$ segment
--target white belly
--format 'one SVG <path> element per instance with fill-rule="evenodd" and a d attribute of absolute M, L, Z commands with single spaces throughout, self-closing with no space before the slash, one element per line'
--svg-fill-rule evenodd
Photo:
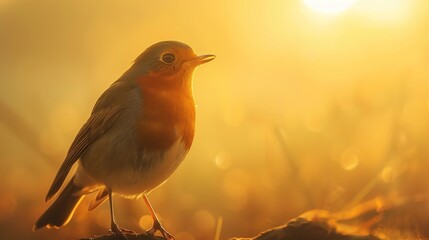
<path fill-rule="evenodd" d="M 164 183 L 168 178 L 177 168 L 180 165 L 187 153 L 185 147 L 180 138 L 164 153 L 156 152 L 148 152 L 142 151 L 135 145 L 135 141 L 119 141 L 111 142 L 112 138 L 108 134 L 97 141 L 83 157 L 77 173 L 75 179 L 81 186 L 87 186 L 91 189 L 95 189 L 104 185 L 111 189 L 115 193 L 126 197 L 133 198 L 138 197 L 149 192 Z"/>
<path fill-rule="evenodd" d="M 154 153 L 144 153 L 141 160 L 145 161 L 149 161 L 153 163 L 151 166 L 144 165 L 140 165 L 140 168 L 129 169 L 122 172 L 122 176 L 118 176 L 118 180 L 112 181 L 112 187 L 113 191 L 126 197 L 137 197 L 142 194 L 147 193 L 161 185 L 166 181 L 182 162 L 187 153 L 183 143 L 178 139 L 164 154 Z"/>

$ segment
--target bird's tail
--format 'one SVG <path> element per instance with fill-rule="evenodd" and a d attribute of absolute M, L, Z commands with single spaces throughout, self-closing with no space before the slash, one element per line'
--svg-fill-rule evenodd
<path fill-rule="evenodd" d="M 73 177 L 67 185 L 60 194 L 59 196 L 54 202 L 42 215 L 37 221 L 34 226 L 32 230 L 36 230 L 46 226 L 48 228 L 59 228 L 64 225 L 68 223 L 72 216 L 76 208 L 84 196 L 79 194 L 81 187 L 76 186 L 73 182 Z"/>

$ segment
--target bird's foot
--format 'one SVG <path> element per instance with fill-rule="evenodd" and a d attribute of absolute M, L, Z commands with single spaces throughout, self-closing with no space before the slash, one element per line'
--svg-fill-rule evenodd
<path fill-rule="evenodd" d="M 155 221 L 152 228 L 146 231 L 147 233 L 148 234 L 154 236 L 157 230 L 158 231 L 159 231 L 165 239 L 170 240 L 175 240 L 174 236 L 164 229 L 161 225 L 159 221 Z"/>
<path fill-rule="evenodd" d="M 124 229 L 118 227 L 117 224 L 112 224 L 111 229 L 110 231 L 112 235 L 115 235 L 117 239 L 125 240 L 129 240 L 128 239 L 125 235 L 126 234 L 136 234 L 136 233 L 130 230 Z"/>
<path fill-rule="evenodd" d="M 131 230 L 124 228 L 119 228 L 122 233 L 129 235 L 137 235 L 137 233 Z"/>

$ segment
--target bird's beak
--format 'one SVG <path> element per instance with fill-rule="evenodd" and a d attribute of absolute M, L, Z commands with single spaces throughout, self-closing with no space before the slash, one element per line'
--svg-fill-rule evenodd
<path fill-rule="evenodd" d="M 216 56 L 215 55 L 207 54 L 208 55 L 204 55 L 198 56 L 195 58 L 189 61 L 190 64 L 194 66 L 197 66 L 208 62 L 214 59 L 215 59 Z"/>

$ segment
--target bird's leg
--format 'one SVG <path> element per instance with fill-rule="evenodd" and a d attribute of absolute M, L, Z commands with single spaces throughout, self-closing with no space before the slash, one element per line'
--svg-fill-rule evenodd
<path fill-rule="evenodd" d="M 110 212 L 111 222 L 111 229 L 110 231 L 120 239 L 127 240 L 127 239 L 123 232 L 118 226 L 115 221 L 114 218 L 113 206 L 112 193 L 111 189 L 108 189 L 109 195 Z"/>
<path fill-rule="evenodd" d="M 148 234 L 153 235 L 157 232 L 155 231 L 160 231 L 162 235 L 165 239 L 172 240 L 176 239 L 168 232 L 163 228 L 160 222 L 157 217 L 157 216 L 150 203 L 146 195 L 144 193 L 143 198 L 144 200 L 152 217 L 154 222 L 152 228 L 148 230 L 147 231 Z"/>

